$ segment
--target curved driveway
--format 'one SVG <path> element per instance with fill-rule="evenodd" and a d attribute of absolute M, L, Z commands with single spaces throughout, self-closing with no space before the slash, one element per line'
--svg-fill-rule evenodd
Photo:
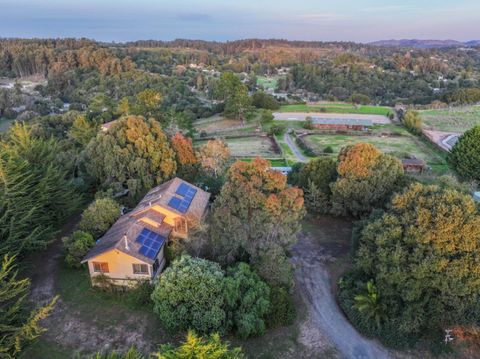
<path fill-rule="evenodd" d="M 359 334 L 348 321 L 338 306 L 331 288 L 329 273 L 325 263 L 331 258 L 322 246 L 314 242 L 307 236 L 302 236 L 293 250 L 293 261 L 296 266 L 296 282 L 309 309 L 314 322 L 331 340 L 342 355 L 348 359 L 388 359 L 392 358 L 389 352 L 377 342 L 366 338 Z"/>

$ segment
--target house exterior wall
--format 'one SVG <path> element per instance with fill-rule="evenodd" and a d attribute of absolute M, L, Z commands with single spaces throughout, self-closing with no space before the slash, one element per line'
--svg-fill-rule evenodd
<path fill-rule="evenodd" d="M 91 279 L 94 284 L 94 277 L 102 274 L 94 271 L 93 262 L 108 263 L 109 272 L 103 274 L 116 282 L 115 284 L 130 286 L 136 284 L 137 280 L 149 280 L 154 276 L 152 265 L 149 264 L 115 249 L 93 258 L 87 262 Z M 147 264 L 149 273 L 147 275 L 133 273 L 133 264 Z M 159 253 L 158 258 L 160 263 L 164 257 L 163 247 Z"/>

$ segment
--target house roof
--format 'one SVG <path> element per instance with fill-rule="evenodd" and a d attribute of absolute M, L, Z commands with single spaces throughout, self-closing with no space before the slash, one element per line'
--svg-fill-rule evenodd
<path fill-rule="evenodd" d="M 358 125 L 370 127 L 373 126 L 373 122 L 371 120 L 365 119 L 361 119 L 339 118 L 330 118 L 312 117 L 312 120 L 313 124 L 328 125 Z"/>
<path fill-rule="evenodd" d="M 423 160 L 415 158 L 410 158 L 412 159 L 402 159 L 402 163 L 403 165 L 414 166 L 425 166 L 425 162 Z"/>
<path fill-rule="evenodd" d="M 82 261 L 82 263 L 111 250 L 118 250 L 152 265 L 154 260 L 140 253 L 141 244 L 136 241 L 137 238 L 144 228 L 154 232 L 167 239 L 173 229 L 171 226 L 163 222 L 165 215 L 155 210 L 154 206 L 161 206 L 187 219 L 188 223 L 199 223 L 203 216 L 209 203 L 210 193 L 204 191 L 179 178 L 175 178 L 171 180 L 151 189 L 147 194 L 132 211 L 121 216 L 87 254 Z M 183 183 L 197 190 L 186 212 L 183 213 L 167 205 L 172 197 L 181 197 L 176 194 L 178 187 Z"/>

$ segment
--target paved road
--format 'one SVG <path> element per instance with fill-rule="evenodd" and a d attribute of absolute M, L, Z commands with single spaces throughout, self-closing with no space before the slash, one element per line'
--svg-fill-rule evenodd
<path fill-rule="evenodd" d="M 307 158 L 302 154 L 300 150 L 292 139 L 288 131 L 284 134 L 284 139 L 288 146 L 289 146 L 291 150 L 300 162 L 307 162 Z"/>
<path fill-rule="evenodd" d="M 306 236 L 301 238 L 293 250 L 293 262 L 297 265 L 296 276 L 297 284 L 308 307 L 315 324 L 328 336 L 335 345 L 339 352 L 347 359 L 389 359 L 393 358 L 388 351 L 377 342 L 366 338 L 359 334 L 347 320 L 335 301 L 330 282 L 330 276 L 326 266 L 326 262 L 329 256 L 326 250 Z"/>

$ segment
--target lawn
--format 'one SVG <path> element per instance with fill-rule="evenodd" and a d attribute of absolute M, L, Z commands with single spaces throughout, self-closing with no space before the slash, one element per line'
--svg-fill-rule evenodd
<path fill-rule="evenodd" d="M 448 167 L 445 161 L 444 155 L 425 142 L 411 135 L 386 137 L 376 136 L 359 136 L 337 135 L 309 135 L 304 138 L 310 146 L 321 152 L 328 146 L 332 147 L 335 157 L 341 148 L 345 146 L 362 142 L 371 143 L 383 152 L 391 154 L 400 158 L 405 158 L 412 155 L 425 161 L 432 169 L 437 174 L 443 174 L 448 171 Z"/>
<path fill-rule="evenodd" d="M 266 76 L 258 76 L 257 79 L 257 86 L 262 87 L 265 89 L 270 89 L 274 90 L 277 88 L 279 76 L 268 77 Z"/>
<path fill-rule="evenodd" d="M 323 105 L 311 105 L 303 104 L 289 105 L 285 105 L 281 106 L 278 112 L 314 112 L 337 113 L 366 114 L 373 115 L 382 115 L 387 116 L 392 113 L 392 109 L 388 107 L 376 106 L 369 106 L 357 105 L 342 103 L 328 103 Z"/>
<path fill-rule="evenodd" d="M 267 137 L 255 136 L 248 136 L 250 137 L 230 138 L 225 140 L 231 150 L 232 156 L 237 157 L 253 158 L 258 156 L 266 158 L 280 158 L 282 157 L 280 153 L 276 153 L 274 149 L 274 145 L 271 139 Z M 204 140 L 196 140 L 193 146 L 197 147 L 207 142 Z"/>
<path fill-rule="evenodd" d="M 287 166 L 287 162 L 286 159 L 282 158 L 273 158 L 275 159 L 264 158 L 269 161 L 272 167 L 285 167 Z M 239 160 L 247 162 L 251 162 L 255 157 L 251 157 L 253 158 L 242 158 Z"/>
<path fill-rule="evenodd" d="M 420 111 L 421 116 L 424 124 L 427 129 L 449 132 L 462 133 L 475 126 L 480 124 L 480 106 L 470 106 L 433 110 Z"/>

